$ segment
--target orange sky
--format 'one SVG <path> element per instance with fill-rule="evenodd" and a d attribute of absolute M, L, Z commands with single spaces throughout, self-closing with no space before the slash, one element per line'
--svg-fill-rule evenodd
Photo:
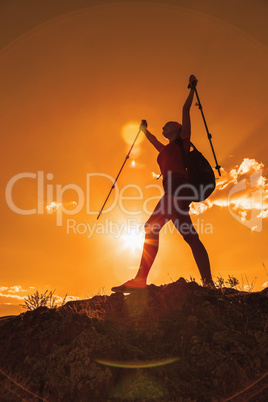
<path fill-rule="evenodd" d="M 125 126 L 147 118 L 150 130 L 162 141 L 161 128 L 167 120 L 181 120 L 181 108 L 188 93 L 187 80 L 192 72 L 199 79 L 198 90 L 219 162 L 224 169 L 222 181 L 208 203 L 204 204 L 204 212 L 192 217 L 209 252 L 213 277 L 235 275 L 245 286 L 256 278 L 255 290 L 261 289 L 268 279 L 267 236 L 267 186 L 265 181 L 250 189 L 250 178 L 257 173 L 267 178 L 267 72 L 268 64 L 266 15 L 268 6 L 260 1 L 226 1 L 224 7 L 215 1 L 191 2 L 190 8 L 185 1 L 117 2 L 66 1 L 46 1 L 46 6 L 30 1 L 5 2 L 0 5 L 1 25 L 0 79 L 1 83 L 1 235 L 0 315 L 17 314 L 22 310 L 18 305 L 28 293 L 56 289 L 56 294 L 82 298 L 89 297 L 102 290 L 109 295 L 111 287 L 133 277 L 139 263 L 141 250 L 132 248 L 122 231 L 144 223 L 160 196 L 160 182 L 152 178 L 152 172 L 158 173 L 155 150 L 144 138 L 134 149 L 135 167 L 128 161 L 119 180 L 118 197 L 115 192 L 106 206 L 116 205 L 97 221 L 96 217 L 112 184 L 105 175 L 116 176 L 130 146 L 121 135 Z M 160 250 L 149 277 L 149 283 L 162 284 L 183 277 L 195 277 L 199 282 L 199 275 L 188 247 L 179 236 L 168 229 L 161 234 Z M 198 107 L 192 106 L 192 140 L 214 167 L 214 162 Z M 60 210 L 50 211 L 45 208 L 69 183 L 73 187 L 64 193 L 63 204 L 66 209 L 60 221 Z M 247 183 L 232 200 L 231 211 L 226 203 L 231 190 L 246 177 Z M 12 210 L 10 196 L 14 205 L 24 210 L 36 209 L 37 214 L 23 215 Z M 263 219 L 258 218 L 256 201 L 263 199 Z M 12 195 L 9 184 L 18 173 L 20 178 L 14 185 Z M 44 197 L 37 197 L 38 182 L 39 190 L 44 187 Z M 141 197 L 135 200 L 123 200 L 124 196 Z M 76 212 L 80 204 L 82 210 L 71 216 L 71 209 Z M 136 127 L 129 138 L 134 141 Z M 81 205 L 84 194 L 85 206 Z M 87 182 L 90 174 L 95 176 Z"/>

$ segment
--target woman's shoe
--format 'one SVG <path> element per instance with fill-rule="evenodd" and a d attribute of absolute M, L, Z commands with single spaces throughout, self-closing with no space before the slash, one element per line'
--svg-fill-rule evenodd
<path fill-rule="evenodd" d="M 122 285 L 117 287 L 114 287 L 111 289 L 113 292 L 126 293 L 132 292 L 141 289 L 145 289 L 147 285 L 146 284 L 144 281 L 136 280 L 137 279 L 133 279 L 128 281 Z"/>

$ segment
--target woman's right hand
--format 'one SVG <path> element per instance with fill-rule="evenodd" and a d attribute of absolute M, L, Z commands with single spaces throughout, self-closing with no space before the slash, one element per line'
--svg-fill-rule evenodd
<path fill-rule="evenodd" d="M 192 74 L 189 78 L 189 86 L 187 87 L 194 89 L 196 86 L 198 81 L 196 77 L 193 75 Z"/>

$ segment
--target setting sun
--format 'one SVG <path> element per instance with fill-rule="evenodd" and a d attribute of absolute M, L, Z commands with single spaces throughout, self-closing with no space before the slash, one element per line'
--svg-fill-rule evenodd
<path fill-rule="evenodd" d="M 127 234 L 125 234 L 122 238 L 124 243 L 124 247 L 132 251 L 132 252 L 136 251 L 141 250 L 143 245 L 144 239 L 144 234 L 137 228 L 132 228 L 134 229 L 130 229 Z"/>

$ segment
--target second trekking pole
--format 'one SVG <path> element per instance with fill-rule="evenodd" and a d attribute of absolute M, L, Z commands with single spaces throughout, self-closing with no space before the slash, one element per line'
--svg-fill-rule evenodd
<path fill-rule="evenodd" d="M 97 221 L 98 220 L 107 202 L 112 191 L 115 187 L 115 185 L 123 169 L 126 162 L 129 158 L 131 152 L 133 148 L 140 133 L 141 129 L 142 128 L 140 128 L 136 136 L 132 145 L 129 150 L 128 154 L 127 154 L 125 159 L 121 167 L 109 192 L 99 213 L 97 217 Z M 142 124 L 144 125 L 148 125 L 147 124 L 145 120 L 142 120 Z"/>
<path fill-rule="evenodd" d="M 220 169 L 221 167 L 218 163 L 214 149 L 212 142 L 212 136 L 209 132 L 205 118 L 199 96 L 195 85 L 194 90 L 196 95 L 197 101 L 196 106 L 198 106 L 201 112 L 202 116 L 205 126 L 207 132 L 207 136 L 209 140 L 214 158 L 216 164 L 215 168 L 218 172 L 220 177 L 221 175 Z M 190 84 L 187 88 L 191 88 Z"/>

